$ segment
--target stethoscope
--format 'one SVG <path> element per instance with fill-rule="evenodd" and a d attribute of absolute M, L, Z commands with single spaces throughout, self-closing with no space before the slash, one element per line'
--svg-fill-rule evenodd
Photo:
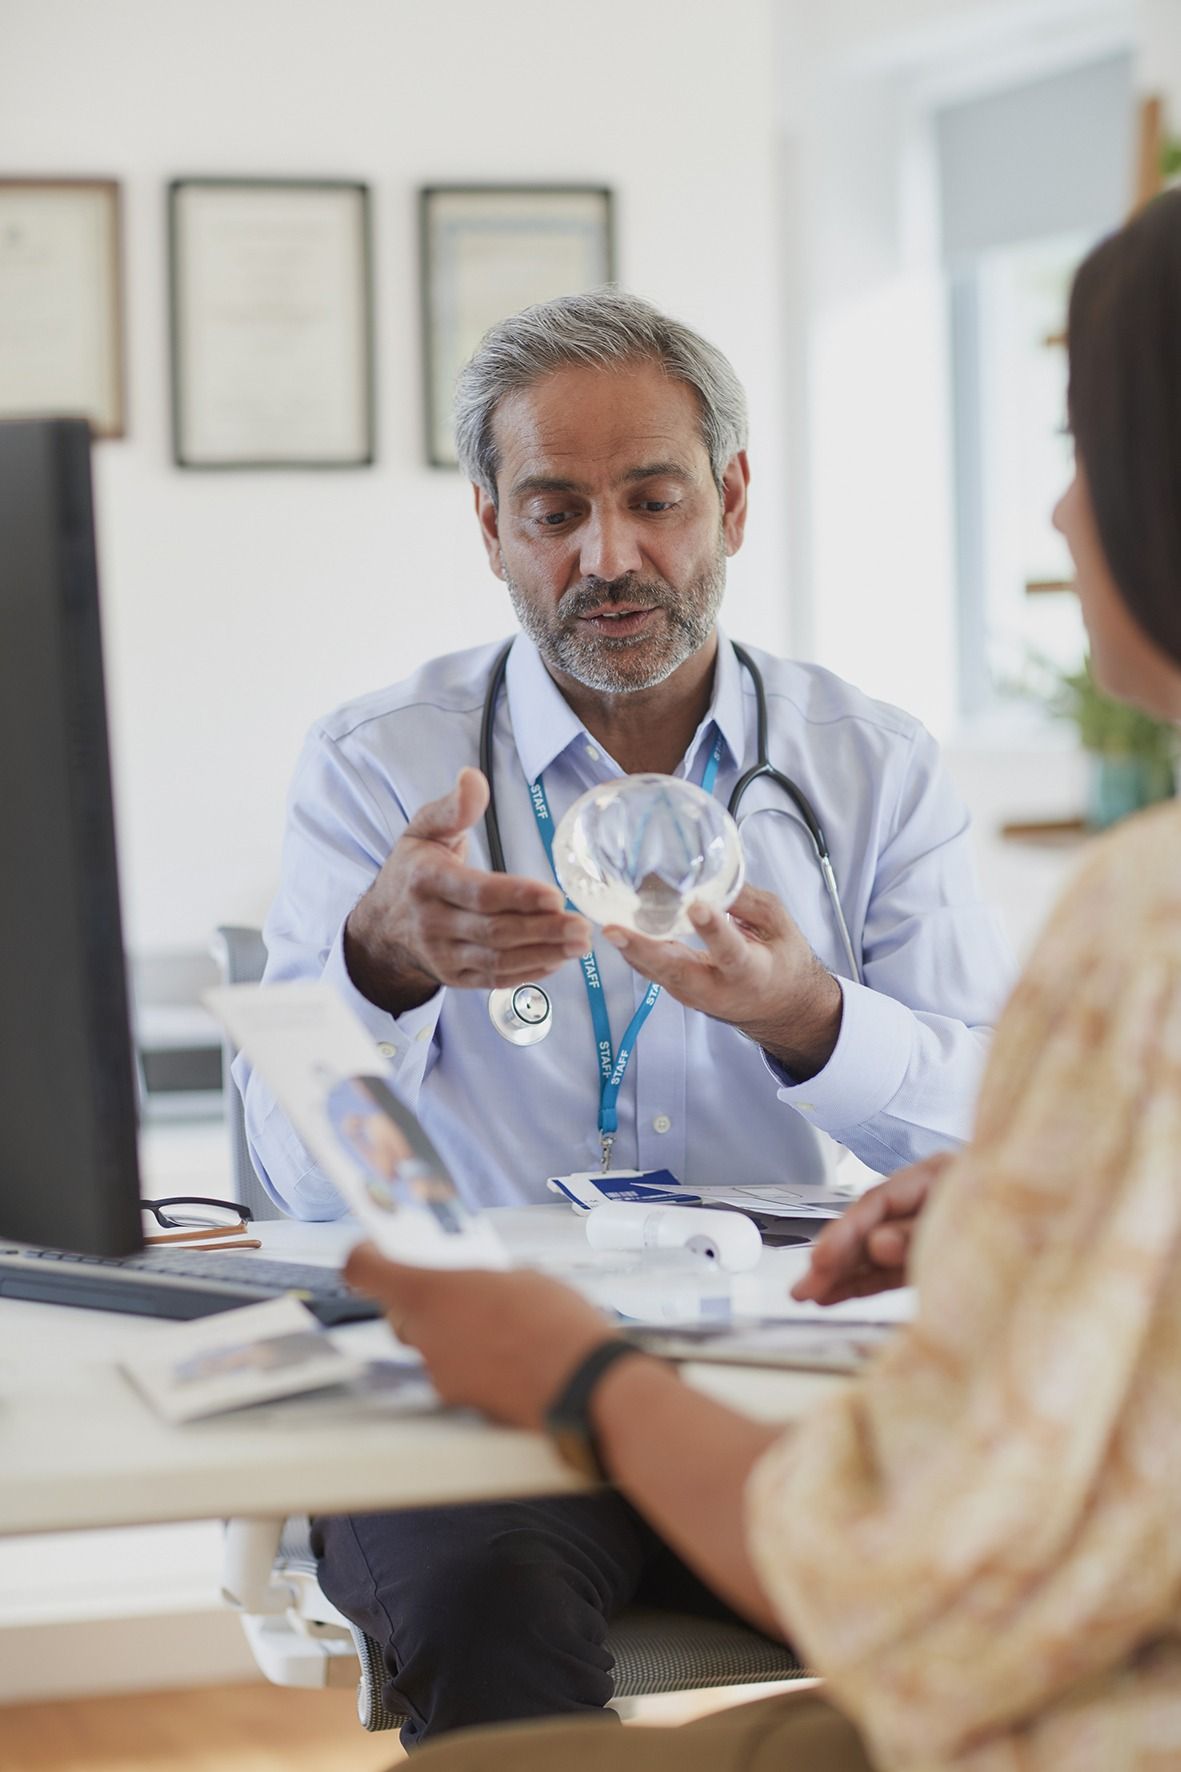
<path fill-rule="evenodd" d="M 852 942 L 840 900 L 838 885 L 823 827 L 806 795 L 792 779 L 772 765 L 768 755 L 766 686 L 756 662 L 744 648 L 731 641 L 735 655 L 751 678 L 756 700 L 756 762 L 740 776 L 728 799 L 727 810 L 736 821 L 746 791 L 761 777 L 773 782 L 791 800 L 808 833 L 852 978 L 863 983 L 862 970 Z M 549 994 L 537 983 L 525 983 L 491 991 L 488 998 L 488 1011 L 494 1028 L 513 1045 L 530 1047 L 546 1037 L 552 1029 L 553 1009 Z M 507 873 L 496 808 L 492 760 L 495 713 L 512 646 L 511 640 L 502 648 L 493 665 L 484 699 L 479 742 L 479 764 L 490 791 L 484 822 L 491 866 L 494 872 Z"/>

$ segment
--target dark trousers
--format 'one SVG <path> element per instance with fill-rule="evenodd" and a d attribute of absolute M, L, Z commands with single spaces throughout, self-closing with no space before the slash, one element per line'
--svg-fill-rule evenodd
<path fill-rule="evenodd" d="M 632 1601 L 715 1617 L 734 1617 L 620 1496 L 605 1490 L 591 1495 L 315 1519 L 311 1536 L 323 1589 L 335 1606 L 381 1644 L 390 1676 L 385 1695 L 389 1708 L 406 1715 L 401 1740 L 408 1747 L 460 1727 L 565 1714 L 602 1715 L 613 1693 L 612 1662 L 606 1646 L 607 1622 Z"/>

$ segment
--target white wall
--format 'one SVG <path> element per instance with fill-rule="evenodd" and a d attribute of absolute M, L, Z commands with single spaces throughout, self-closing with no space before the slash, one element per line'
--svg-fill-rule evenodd
<path fill-rule="evenodd" d="M 1166 102 L 1166 126 L 1171 134 L 1181 133 L 1181 7 L 1176 0 L 1137 0 L 1137 30 L 1140 53 L 1140 84 L 1143 92 L 1163 96 Z"/>
<path fill-rule="evenodd" d="M 933 112 L 941 102 L 1014 86 L 1129 45 L 1136 31 L 1132 0 L 825 0 L 783 0 L 777 13 L 782 160 L 791 167 L 799 201 L 786 221 L 797 296 L 784 355 L 795 371 L 788 404 L 793 637 L 801 648 L 871 692 L 911 708 L 942 738 L 954 732 L 957 712 L 951 398 L 947 292 L 939 234 Z M 1145 4 L 1181 12 L 1176 0 L 1143 0 Z"/>
<path fill-rule="evenodd" d="M 127 939 L 138 952 L 203 945 L 216 921 L 258 918 L 273 888 L 285 787 L 306 725 L 338 700 L 404 674 L 428 655 L 492 637 L 512 627 L 502 588 L 488 575 L 459 477 L 421 465 L 415 187 L 436 181 L 596 181 L 617 190 L 621 280 L 696 325 L 730 353 L 751 394 L 755 506 L 747 548 L 734 567 L 727 619 L 736 631 L 775 648 L 786 645 L 782 409 L 777 343 L 772 0 L 597 0 L 593 7 L 556 0 L 181 0 L 0 0 L 0 172 L 118 176 L 124 183 L 131 435 L 98 450 L 96 467 Z M 372 183 L 376 253 L 379 461 L 374 469 L 330 474 L 184 474 L 170 465 L 167 390 L 165 183 L 172 176 L 218 173 L 357 177 Z"/>
<path fill-rule="evenodd" d="M 849 6 L 814 8 L 805 0 L 785 0 L 780 17 L 781 125 L 797 175 L 801 199 L 791 225 L 800 291 L 790 407 L 793 470 L 789 492 L 793 544 L 795 629 L 812 655 L 876 695 L 908 706 L 941 735 L 950 725 L 954 707 L 954 595 L 946 331 L 942 276 L 933 226 L 935 207 L 925 113 L 896 67 L 866 61 L 868 44 L 889 24 L 910 29 L 910 9 Z"/>

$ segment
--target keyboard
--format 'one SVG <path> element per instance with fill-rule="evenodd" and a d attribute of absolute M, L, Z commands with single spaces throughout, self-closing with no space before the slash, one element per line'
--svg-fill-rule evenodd
<path fill-rule="evenodd" d="M 333 1268 L 228 1252 L 155 1248 L 122 1258 L 95 1257 L 48 1249 L 0 1249 L 0 1296 L 181 1320 L 201 1317 L 295 1292 L 322 1324 L 333 1325 L 380 1316 L 380 1306 L 353 1293 Z"/>

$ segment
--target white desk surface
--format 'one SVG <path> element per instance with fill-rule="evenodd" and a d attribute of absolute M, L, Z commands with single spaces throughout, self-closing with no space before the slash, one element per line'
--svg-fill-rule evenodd
<path fill-rule="evenodd" d="M 243 1515 L 267 1517 L 312 1511 L 362 1510 L 568 1491 L 582 1486 L 541 1435 L 494 1426 L 463 1412 L 399 1413 L 392 1403 L 311 1396 L 178 1427 L 159 1420 L 114 1363 L 124 1351 L 165 1330 L 158 1320 L 3 1300 L 0 1311 L 0 1532 L 25 1533 Z M 687 1380 L 764 1419 L 791 1422 L 843 1381 L 829 1375 L 700 1364 L 682 1368 Z M 266 1226 L 267 1252 L 332 1262 L 357 1234 L 344 1226 L 309 1226 L 288 1222 Z M 513 1214 L 518 1242 L 526 1225 L 530 1241 L 541 1226 L 540 1244 L 567 1240 L 578 1221 L 560 1207 Z M 783 1252 L 767 1251 L 767 1286 L 785 1293 L 792 1265 Z M 384 1325 L 342 1331 L 346 1336 L 385 1338 Z"/>

